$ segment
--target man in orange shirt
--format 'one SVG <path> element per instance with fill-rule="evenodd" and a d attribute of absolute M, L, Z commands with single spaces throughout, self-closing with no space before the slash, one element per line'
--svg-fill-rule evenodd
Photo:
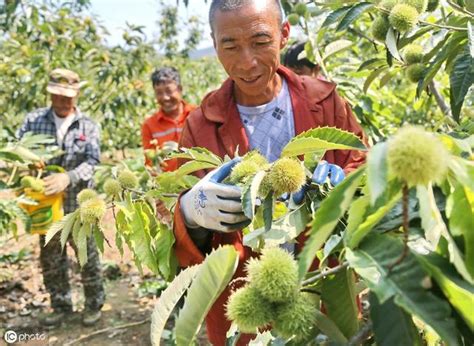
<path fill-rule="evenodd" d="M 188 104 L 183 100 L 182 87 L 179 73 L 174 67 L 164 67 L 155 71 L 151 76 L 152 83 L 157 103 L 161 107 L 158 111 L 146 119 L 142 126 L 142 141 L 144 149 L 159 149 L 166 142 L 178 142 L 186 119 L 189 114 L 196 106 Z M 177 167 L 177 162 L 174 158 L 173 160 L 166 160 L 162 168 L 165 171 L 174 171 Z M 146 158 L 146 165 L 151 166 L 153 162 L 148 158 Z"/>

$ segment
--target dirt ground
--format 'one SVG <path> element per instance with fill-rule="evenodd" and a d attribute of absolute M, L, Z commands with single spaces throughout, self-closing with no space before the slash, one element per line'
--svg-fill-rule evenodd
<path fill-rule="evenodd" d="M 150 316 L 160 290 L 164 287 L 164 282 L 146 272 L 142 277 L 134 265 L 129 252 L 125 252 L 123 259 L 113 245 L 114 233 L 113 226 L 109 226 L 105 233 L 113 248 L 106 248 L 103 258 L 106 291 L 107 297 L 101 321 L 92 327 L 83 327 L 81 323 L 81 311 L 83 307 L 83 297 L 78 264 L 72 249 L 68 249 L 74 313 L 66 318 L 59 328 L 47 330 L 38 324 L 38 315 L 49 311 L 49 297 L 42 282 L 42 276 L 39 264 L 39 251 L 38 236 L 21 233 L 19 239 L 0 239 L 0 337 L 11 329 L 17 333 L 38 334 L 37 338 L 42 340 L 17 343 L 21 345 L 149 345 Z M 112 215 L 107 215 L 104 224 L 113 225 Z M 91 334 L 107 328 L 107 330 L 96 335 Z M 0 345 L 5 345 L 4 340 L 0 339 Z M 119 328 L 124 325 L 129 325 L 124 328 Z"/>

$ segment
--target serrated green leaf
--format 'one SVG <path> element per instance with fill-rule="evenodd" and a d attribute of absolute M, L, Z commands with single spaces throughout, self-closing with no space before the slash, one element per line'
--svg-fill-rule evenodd
<path fill-rule="evenodd" d="M 102 254 L 104 253 L 104 237 L 103 232 L 100 226 L 98 225 L 94 225 L 93 229 L 93 233 L 94 239 L 98 249 L 99 249 Z"/>
<path fill-rule="evenodd" d="M 474 59 L 471 55 L 469 45 L 466 45 L 463 51 L 455 60 L 450 76 L 450 99 L 453 118 L 458 121 L 459 119 L 460 111 L 466 95 L 474 82 Z"/>
<path fill-rule="evenodd" d="M 374 6 L 373 5 L 373 4 L 369 2 L 360 2 L 350 8 L 341 20 L 336 28 L 336 31 L 341 31 L 347 29 L 352 22 L 356 19 L 364 12 L 368 9 Z"/>
<path fill-rule="evenodd" d="M 392 27 L 390 27 L 387 33 L 386 40 L 385 42 L 388 50 L 392 56 L 393 57 L 399 61 L 403 61 L 398 50 L 397 42 L 397 38 L 396 37 L 395 32 Z"/>
<path fill-rule="evenodd" d="M 76 214 L 74 213 L 70 213 L 65 216 L 60 220 L 55 222 L 51 225 L 47 231 L 45 238 L 45 244 L 46 246 L 57 233 L 62 231 L 65 227 L 65 226 L 71 219 L 74 220 Z"/>
<path fill-rule="evenodd" d="M 174 254 L 173 250 L 173 246 L 175 242 L 175 238 L 172 229 L 169 229 L 165 224 L 160 224 L 159 230 L 157 235 L 154 240 L 155 246 L 155 253 L 158 263 L 158 267 L 160 272 L 163 276 L 167 280 L 175 274 L 172 273 L 171 262 L 171 258 Z"/>
<path fill-rule="evenodd" d="M 379 301 L 374 293 L 370 293 L 369 297 L 370 307 L 370 314 L 373 324 L 373 328 L 376 344 L 381 346 L 404 345 L 421 346 L 422 344 L 416 327 L 413 322 L 411 316 L 395 304 L 393 298 L 388 299 L 381 305 Z"/>
<path fill-rule="evenodd" d="M 436 281 L 446 297 L 448 298 L 450 303 L 460 314 L 471 330 L 474 330 L 474 315 L 472 312 L 472 304 L 474 301 L 474 286 L 470 285 L 459 277 L 452 266 L 442 257 L 435 253 L 433 253 L 426 255 L 416 255 L 417 259 Z"/>
<path fill-rule="evenodd" d="M 68 214 L 72 216 L 66 222 L 62 231 L 61 234 L 60 238 L 61 248 L 65 249 L 64 248 L 69 237 L 74 228 L 75 223 L 78 222 L 79 216 L 79 210 L 76 210 L 76 211 L 70 214 Z"/>
<path fill-rule="evenodd" d="M 348 341 L 344 335 L 339 329 L 335 323 L 324 314 L 317 310 L 316 315 L 316 325 L 321 331 L 325 335 L 331 340 L 339 344 L 346 345 Z"/>
<path fill-rule="evenodd" d="M 216 155 L 207 149 L 200 147 L 194 147 L 192 148 L 183 148 L 183 153 L 179 153 L 173 154 L 168 157 L 173 158 L 180 158 L 194 160 L 198 161 L 205 162 L 219 166 L 223 163 L 221 159 Z"/>
<path fill-rule="evenodd" d="M 466 267 L 470 274 L 474 277 L 474 196 L 474 192 L 467 187 L 458 184 L 448 199 L 449 210 L 447 210 L 447 215 L 449 219 L 450 232 L 455 236 L 464 236 L 465 259 Z"/>
<path fill-rule="evenodd" d="M 256 205 L 256 200 L 257 202 L 259 188 L 264 177 L 266 173 L 265 171 L 258 171 L 255 175 L 243 188 L 241 198 L 242 202 L 242 206 L 244 214 L 251 220 L 254 218 L 255 209 Z"/>
<path fill-rule="evenodd" d="M 392 181 L 389 188 L 387 189 L 383 199 L 373 207 L 368 208 L 363 222 L 354 230 L 347 229 L 344 236 L 346 245 L 352 249 L 358 246 L 362 239 L 370 233 L 376 224 L 378 224 L 382 219 L 398 202 L 401 198 L 401 188 L 397 181 Z"/>
<path fill-rule="evenodd" d="M 350 206 L 355 192 L 360 183 L 365 171 L 365 166 L 361 166 L 338 185 L 334 189 L 322 203 L 315 213 L 310 231 L 307 232 L 309 236 L 302 251 L 299 255 L 298 265 L 299 273 L 299 277 L 303 278 L 310 267 L 315 257 L 317 252 L 332 233 L 339 220 Z"/>
<path fill-rule="evenodd" d="M 367 78 L 364 83 L 363 89 L 364 93 L 367 93 L 368 90 L 373 81 L 383 72 L 388 69 L 388 66 L 386 65 L 383 66 L 378 68 L 371 72 L 371 73 Z"/>
<path fill-rule="evenodd" d="M 367 60 L 362 63 L 357 70 L 357 72 L 364 71 L 362 70 L 368 69 L 372 69 L 384 66 L 386 67 L 386 60 L 378 58 L 373 58 L 368 60 Z"/>
<path fill-rule="evenodd" d="M 143 207 L 141 203 L 134 203 L 134 212 L 130 224 L 130 233 L 129 238 L 134 254 L 139 261 L 146 266 L 156 274 L 160 273 L 159 272 L 156 258 L 152 250 L 150 233 L 149 228 L 149 221 L 147 215 L 142 209 Z"/>
<path fill-rule="evenodd" d="M 87 236 L 90 231 L 89 231 L 91 226 L 88 224 L 84 223 L 81 227 L 77 235 L 77 241 L 75 242 L 77 249 L 77 258 L 78 256 L 80 266 L 82 267 L 86 264 L 88 259 L 87 244 Z"/>
<path fill-rule="evenodd" d="M 150 336 L 152 345 L 157 346 L 161 345 L 161 338 L 167 321 L 177 303 L 181 298 L 196 276 L 200 265 L 194 265 L 196 266 L 189 267 L 182 271 L 178 275 L 165 290 L 161 293 L 160 297 L 155 305 L 151 318 Z"/>
<path fill-rule="evenodd" d="M 333 150 L 337 149 L 354 150 L 365 150 L 367 149 L 359 137 L 357 137 L 354 133 L 346 131 L 333 127 L 320 127 L 302 133 L 292 139 L 282 150 L 282 156 L 297 156 L 322 150 Z"/>
<path fill-rule="evenodd" d="M 359 326 L 358 319 L 358 308 L 356 300 L 354 272 L 350 269 L 347 269 L 327 277 L 322 280 L 321 295 L 321 299 L 325 307 L 327 315 L 338 327 L 341 332 L 348 338 L 352 337 L 358 330 Z"/>
<path fill-rule="evenodd" d="M 351 9 L 352 6 L 347 6 L 338 9 L 334 11 L 327 16 L 325 20 L 321 26 L 321 28 L 323 28 L 332 24 L 336 22 Z"/>
<path fill-rule="evenodd" d="M 192 343 L 202 323 L 208 312 L 216 300 L 224 290 L 232 278 L 237 268 L 239 257 L 235 249 L 231 246 L 224 246 L 215 250 L 210 254 L 206 258 L 200 267 L 193 282 L 187 292 L 187 298 L 176 322 L 176 342 L 178 346 L 188 346 Z"/>
<path fill-rule="evenodd" d="M 372 147 L 369 153 L 367 161 L 367 183 L 369 188 L 370 194 L 370 199 L 371 205 L 374 205 L 378 197 L 383 194 L 386 188 L 387 184 L 387 173 L 388 169 L 387 162 L 387 152 L 388 146 L 386 142 L 381 142 Z"/>
<path fill-rule="evenodd" d="M 436 331 L 448 345 L 460 345 L 455 323 L 451 316 L 451 310 L 447 301 L 442 300 L 423 288 L 422 283 L 426 275 L 410 251 L 403 260 L 389 272 L 388 268 L 399 258 L 403 250 L 402 242 L 388 235 L 374 235 L 366 238 L 357 251 L 346 249 L 346 258 L 349 262 L 351 267 L 362 277 L 370 289 L 377 295 L 379 301 L 382 305 L 393 296 L 395 303 L 407 312 L 416 316 Z"/>
<path fill-rule="evenodd" d="M 330 43 L 325 47 L 324 52 L 322 59 L 325 60 L 331 56 L 346 49 L 350 47 L 354 44 L 353 42 L 349 40 L 341 39 Z"/>
<path fill-rule="evenodd" d="M 450 261 L 456 268 L 462 277 L 470 283 L 473 284 L 474 280 L 470 274 L 465 263 L 463 256 L 456 243 L 447 229 L 436 203 L 433 193 L 432 187 L 417 186 L 417 195 L 420 205 L 420 214 L 422 221 L 422 225 L 425 232 L 425 236 L 434 251 L 438 243 L 440 236 L 444 237 L 448 243 L 448 246 Z"/>
<path fill-rule="evenodd" d="M 211 163 L 203 161 L 188 161 L 179 167 L 177 171 L 175 172 L 178 177 L 184 176 L 192 173 L 198 171 L 218 167 L 213 163 Z"/>

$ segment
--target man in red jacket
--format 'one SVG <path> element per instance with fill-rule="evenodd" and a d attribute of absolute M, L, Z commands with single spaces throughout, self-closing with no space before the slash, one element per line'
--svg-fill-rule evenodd
<path fill-rule="evenodd" d="M 212 0 L 209 17 L 214 45 L 219 59 L 229 76 L 220 88 L 206 96 L 199 107 L 187 118 L 180 142 L 181 147 L 204 147 L 223 158 L 226 154 L 232 158 L 237 150 L 241 156 L 250 150 L 257 149 L 272 162 L 279 157 L 282 149 L 294 136 L 309 129 L 322 126 L 332 126 L 353 132 L 365 141 L 363 132 L 345 101 L 338 96 L 333 83 L 313 78 L 298 76 L 279 64 L 280 51 L 287 43 L 291 27 L 284 20 L 279 0 Z M 243 266 L 246 259 L 250 257 L 252 251 L 242 244 L 241 224 L 247 221 L 242 211 L 240 188 L 216 182 L 211 176 L 216 172 L 209 173 L 201 172 L 202 179 L 190 190 L 182 195 L 175 210 L 174 232 L 176 237 L 175 250 L 182 267 L 202 262 L 207 251 L 220 245 L 231 244 L 240 252 L 240 263 L 235 276 L 244 276 Z M 321 166 L 319 179 L 324 180 L 328 177 L 337 183 L 343 176 L 364 162 L 365 154 L 355 151 L 328 151 Z M 206 319 L 209 339 L 213 345 L 224 345 L 230 323 L 225 316 L 225 305 L 231 289 L 227 288 L 212 307 Z M 252 336 L 242 335 L 238 344 L 246 344 Z M 231 171 L 228 164 L 217 173 L 224 175 Z M 305 239 L 299 238 L 300 244 Z"/>

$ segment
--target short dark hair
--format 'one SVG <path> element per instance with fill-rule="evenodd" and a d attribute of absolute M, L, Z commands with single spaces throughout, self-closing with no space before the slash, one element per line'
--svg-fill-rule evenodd
<path fill-rule="evenodd" d="M 230 11 L 239 9 L 249 4 L 254 3 L 252 2 L 256 0 L 212 0 L 210 7 L 209 14 L 209 23 L 212 31 L 213 30 L 212 25 L 215 16 L 215 12 L 218 10 L 225 12 L 226 11 Z M 283 21 L 283 16 L 284 18 L 283 9 L 280 0 L 274 0 L 274 5 L 277 7 L 279 15 L 279 19 L 280 25 Z M 256 1 L 262 1 L 258 0 Z"/>
<path fill-rule="evenodd" d="M 310 68 L 318 66 L 306 58 L 299 58 L 300 53 L 305 50 L 305 42 L 296 42 L 288 48 L 284 55 L 283 60 L 283 64 L 288 67 L 299 67 L 306 66 Z"/>
<path fill-rule="evenodd" d="M 166 83 L 172 81 L 176 83 L 177 85 L 181 85 L 181 80 L 180 75 L 177 69 L 173 67 L 163 67 L 154 71 L 151 76 L 151 79 L 153 87 L 157 85 L 162 83 Z"/>

